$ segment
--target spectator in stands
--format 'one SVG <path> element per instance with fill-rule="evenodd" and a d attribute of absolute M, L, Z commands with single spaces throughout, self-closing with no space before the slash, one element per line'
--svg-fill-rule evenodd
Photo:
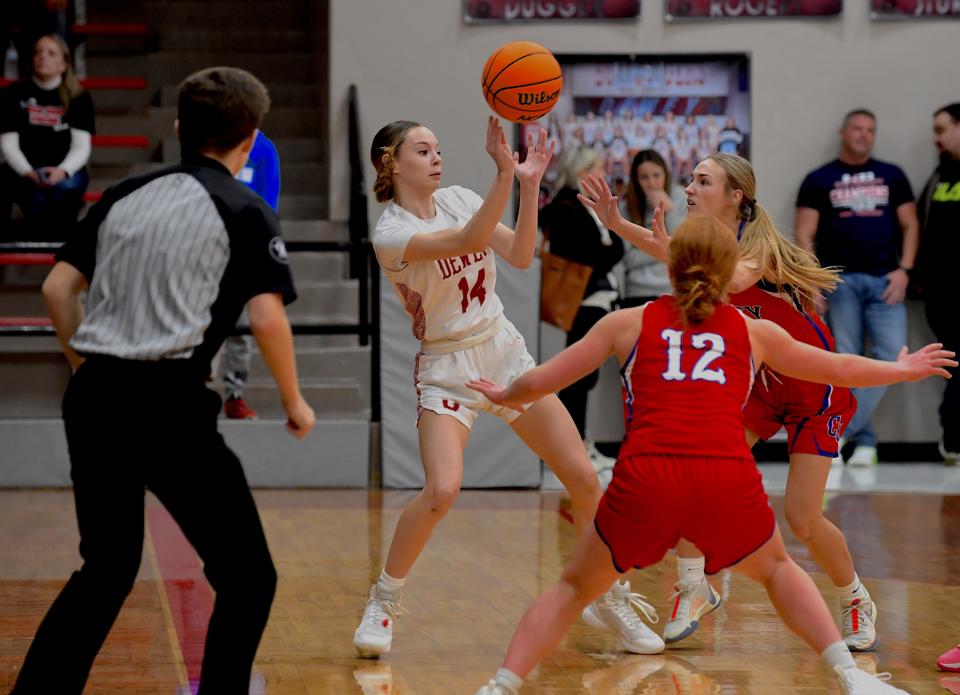
<path fill-rule="evenodd" d="M 540 222 L 553 254 L 591 267 L 593 271 L 588 281 L 582 302 L 566 340 L 568 346 L 580 340 L 594 324 L 611 311 L 618 296 L 616 279 L 610 270 L 623 257 L 624 247 L 620 238 L 607 230 L 594 213 L 578 200 L 579 180 L 589 175 L 603 177 L 605 173 L 603 154 L 592 147 L 582 146 L 576 149 L 565 149 L 559 164 L 557 183 L 560 187 L 553 199 L 540 213 Z M 609 481 L 615 461 L 599 452 L 593 442 L 588 440 L 586 432 L 586 410 L 588 393 L 597 383 L 600 374 L 594 371 L 560 392 L 559 397 L 571 415 L 584 442 L 595 469 L 601 476 L 601 485 Z"/>
<path fill-rule="evenodd" d="M 257 413 L 243 400 L 243 392 L 248 380 L 251 360 L 251 348 L 250 337 L 245 335 L 232 335 L 224 341 L 222 358 L 223 376 L 226 387 L 226 399 L 224 403 L 224 412 L 229 419 L 256 419 Z M 258 132 L 247 163 L 236 177 L 259 195 L 276 213 L 278 209 L 281 183 L 279 155 L 275 146 L 263 132 Z M 246 323 L 246 311 L 240 321 Z"/>
<path fill-rule="evenodd" d="M 735 118 L 731 115 L 726 117 L 726 123 L 724 128 L 720 130 L 717 136 L 717 151 L 722 153 L 743 155 L 741 151 L 744 140 L 743 132 L 737 128 Z"/>
<path fill-rule="evenodd" d="M 12 202 L 18 205 L 33 234 L 49 238 L 61 238 L 77 218 L 90 179 L 86 168 L 91 152 L 91 140 L 94 129 L 94 110 L 90 95 L 80 85 L 73 73 L 69 48 L 59 35 L 49 34 L 39 38 L 34 45 L 32 78 L 13 83 L 0 94 L 0 146 L 6 163 L 0 169 L 0 224 L 10 220 Z"/>
<path fill-rule="evenodd" d="M 664 207 L 665 225 L 669 233 L 675 230 L 685 218 L 687 210 L 686 193 L 682 187 L 673 183 L 668 166 L 660 154 L 653 150 L 642 150 L 634 157 L 630 171 L 630 178 L 621 208 L 622 215 L 635 224 L 652 229 L 654 211 L 659 204 Z M 666 265 L 629 243 L 625 251 L 623 259 L 626 285 L 623 299 L 619 302 L 622 308 L 635 307 L 672 292 Z"/>
<path fill-rule="evenodd" d="M 939 341 L 944 344 L 945 349 L 957 351 L 960 346 L 960 321 L 958 317 L 956 280 L 953 275 L 956 270 L 956 260 L 960 255 L 960 152 L 960 101 L 943 107 L 935 112 L 933 122 L 935 143 L 940 155 L 940 163 L 927 182 L 920 198 L 921 248 L 919 270 L 928 323 Z M 946 464 L 957 464 L 960 459 L 960 374 L 953 368 L 952 379 L 947 380 L 943 398 L 939 411 L 942 433 L 940 452 Z"/>
<path fill-rule="evenodd" d="M 867 109 L 857 109 L 846 114 L 839 132 L 841 144 L 839 158 L 806 175 L 797 197 L 796 242 L 803 248 L 815 252 L 823 267 L 837 266 L 842 269 L 842 283 L 827 297 L 829 326 L 835 337 L 837 352 L 865 354 L 865 331 L 871 343 L 871 357 L 882 360 L 895 360 L 900 349 L 906 342 L 906 312 L 903 302 L 917 250 L 918 228 L 917 211 L 909 181 L 898 166 L 871 158 L 876 132 L 876 117 Z M 859 408 L 846 429 L 845 438 L 857 446 L 847 463 L 857 466 L 877 463 L 877 439 L 870 420 L 886 388 L 854 389 Z"/>

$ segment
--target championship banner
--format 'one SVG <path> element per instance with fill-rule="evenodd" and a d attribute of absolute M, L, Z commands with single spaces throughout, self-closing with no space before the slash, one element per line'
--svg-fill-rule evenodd
<path fill-rule="evenodd" d="M 640 0 L 463 0 L 464 20 L 468 23 L 497 22 L 516 22 L 562 20 L 626 20 L 638 18 L 640 14 Z"/>
<path fill-rule="evenodd" d="M 670 21 L 753 18 L 837 17 L 842 13 L 843 0 L 665 0 L 665 20 Z"/>
<path fill-rule="evenodd" d="M 879 20 L 896 20 L 918 18 L 960 18 L 960 0 L 871 0 L 871 18 Z"/>

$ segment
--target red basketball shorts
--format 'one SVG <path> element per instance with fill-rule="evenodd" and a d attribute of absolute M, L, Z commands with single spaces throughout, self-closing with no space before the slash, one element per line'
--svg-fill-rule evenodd
<path fill-rule="evenodd" d="M 760 440 L 768 440 L 783 426 L 788 434 L 788 453 L 808 454 L 832 458 L 838 454 L 838 440 L 845 430 L 856 411 L 856 400 L 848 388 L 830 389 L 826 386 L 788 379 L 779 384 L 776 377 L 769 373 L 766 379 L 757 378 L 744 411 L 745 427 L 759 436 Z"/>
<path fill-rule="evenodd" d="M 618 461 L 610 485 L 601 499 L 595 519 L 596 530 L 610 550 L 615 568 L 622 573 L 632 567 L 641 568 L 657 563 L 682 537 L 693 543 L 706 555 L 706 574 L 713 574 L 740 561 L 761 547 L 775 531 L 775 518 L 762 485 L 761 477 L 752 458 L 716 458 L 661 455 L 639 455 Z"/>

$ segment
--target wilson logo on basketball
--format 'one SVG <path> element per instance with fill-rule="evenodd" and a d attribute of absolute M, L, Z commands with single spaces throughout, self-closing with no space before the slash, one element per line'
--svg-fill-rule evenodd
<path fill-rule="evenodd" d="M 520 105 L 524 106 L 531 105 L 539 105 L 548 104 L 556 100 L 560 94 L 560 90 L 549 93 L 542 91 L 539 94 L 535 93 L 520 92 L 517 96 Z"/>

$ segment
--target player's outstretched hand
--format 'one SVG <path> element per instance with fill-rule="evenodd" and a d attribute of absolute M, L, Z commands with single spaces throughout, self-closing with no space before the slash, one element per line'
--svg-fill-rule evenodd
<path fill-rule="evenodd" d="M 652 228 L 653 235 L 649 240 L 641 243 L 640 248 L 653 257 L 667 264 L 669 255 L 670 238 L 667 231 L 664 219 L 664 207 L 662 202 L 655 207 Z"/>
<path fill-rule="evenodd" d="M 904 381 L 917 381 L 932 376 L 941 376 L 945 378 L 951 378 L 950 373 L 946 371 L 946 367 L 956 368 L 958 363 L 954 358 L 955 352 L 942 349 L 943 345 L 939 343 L 932 343 L 910 354 L 906 345 L 902 348 L 897 358 L 897 364 L 905 373 Z"/>
<path fill-rule="evenodd" d="M 495 161 L 499 172 L 512 172 L 519 155 L 511 150 L 499 119 L 491 115 L 488 120 L 485 149 Z"/>
<path fill-rule="evenodd" d="M 578 197 L 584 205 L 593 210 L 607 229 L 614 229 L 623 219 L 620 213 L 618 203 L 618 197 L 613 195 L 604 178 L 590 175 L 580 180 L 582 193 L 578 194 Z"/>
<path fill-rule="evenodd" d="M 310 405 L 301 397 L 296 402 L 285 408 L 288 416 L 287 425 L 287 430 L 290 434 L 298 439 L 304 439 L 314 426 L 316 421 L 316 417 L 314 412 Z"/>
<path fill-rule="evenodd" d="M 521 412 L 525 411 L 523 404 L 505 399 L 504 397 L 506 389 L 493 381 L 483 378 L 470 381 L 466 383 L 467 387 L 479 392 L 494 404 L 506 406 Z"/>
<path fill-rule="evenodd" d="M 554 153 L 556 144 L 554 140 L 549 140 L 546 130 L 542 128 L 535 132 L 532 128 L 528 130 L 526 140 L 526 157 L 521 164 L 518 160 L 514 165 L 514 170 L 518 180 L 522 184 L 527 183 L 538 186 L 545 172 Z"/>

